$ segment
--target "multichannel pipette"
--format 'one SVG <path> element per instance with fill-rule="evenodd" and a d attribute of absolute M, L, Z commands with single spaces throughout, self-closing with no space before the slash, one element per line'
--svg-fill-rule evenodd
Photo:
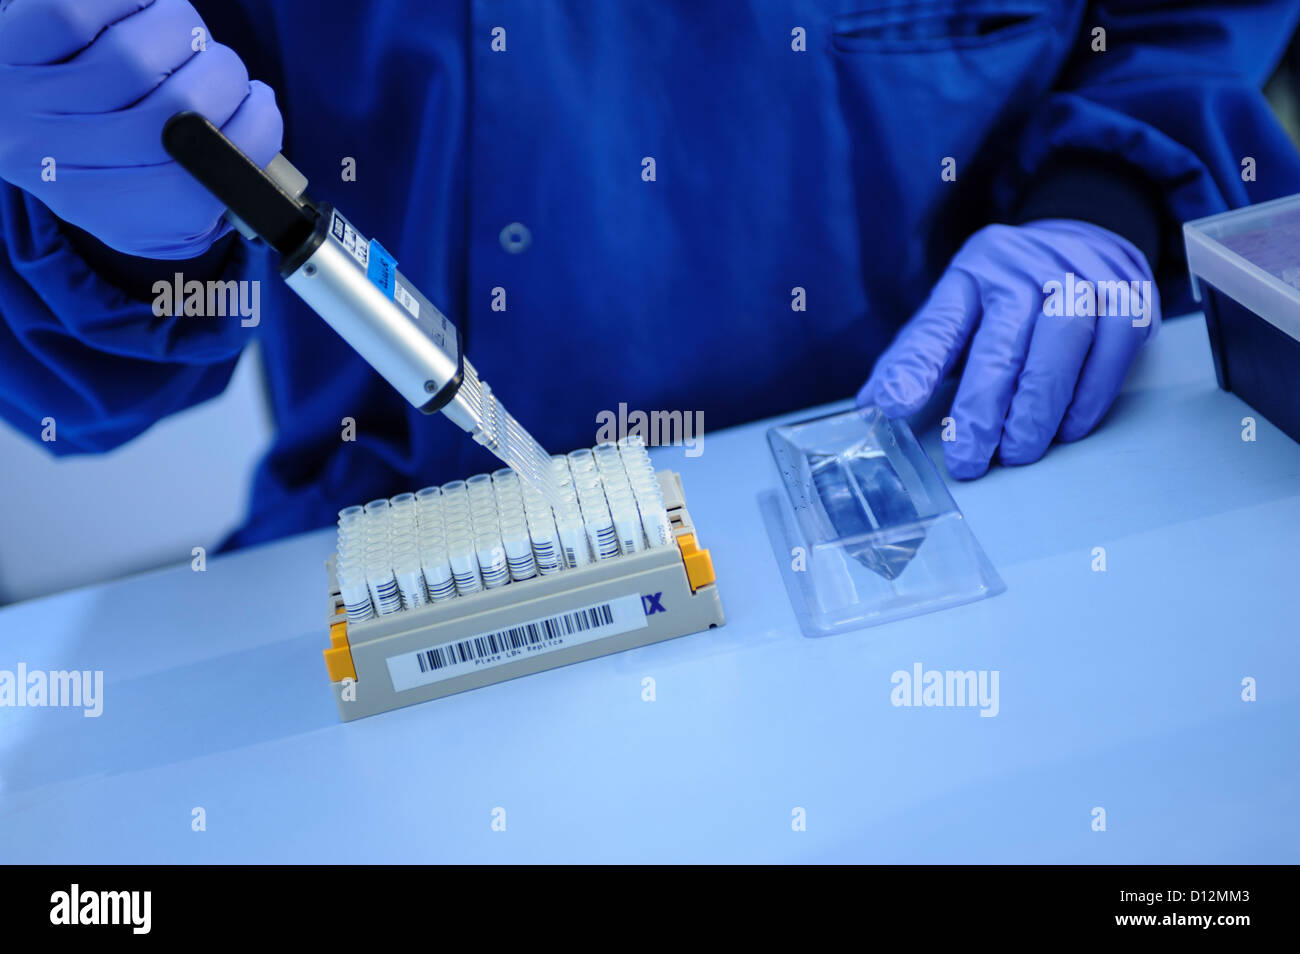
<path fill-rule="evenodd" d="M 306 178 L 280 154 L 263 170 L 199 113 L 181 112 L 170 118 L 163 131 L 163 145 L 169 154 L 227 207 L 227 218 L 248 240 L 263 239 L 281 255 L 281 275 L 287 285 L 410 403 L 425 413 L 442 412 L 516 472 L 523 481 L 556 507 L 563 499 L 553 476 L 550 456 L 496 399 L 492 390 L 463 355 L 458 329 L 396 268 L 396 259 L 375 239 L 366 240 L 334 207 L 305 196 Z"/>

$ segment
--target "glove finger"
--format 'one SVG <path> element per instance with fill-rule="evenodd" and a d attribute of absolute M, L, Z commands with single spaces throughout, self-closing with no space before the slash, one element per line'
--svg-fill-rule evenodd
<path fill-rule="evenodd" d="M 193 29 L 203 27 L 203 22 L 190 4 L 181 0 L 158 0 L 149 7 L 106 28 L 90 46 L 68 61 L 54 65 L 13 68 L 14 76 L 4 75 L 0 89 L 13 89 L 21 99 L 8 108 L 34 113 L 85 114 L 124 110 L 143 99 L 199 52 L 194 49 Z M 0 102 L 10 98 L 0 91 Z"/>
<path fill-rule="evenodd" d="M 1094 343 L 1080 374 L 1074 396 L 1058 431 L 1058 439 L 1066 442 L 1076 440 L 1091 432 L 1109 409 L 1119 392 L 1138 352 L 1157 330 L 1160 320 L 1159 296 L 1154 282 L 1138 282 L 1140 306 L 1135 308 L 1130 298 L 1130 314 L 1145 313 L 1136 317 L 1106 316 L 1099 318 Z"/>
<path fill-rule="evenodd" d="M 1009 465 L 1030 464 L 1042 457 L 1053 439 L 1074 396 L 1075 387 L 1095 336 L 1096 320 L 1094 316 L 1065 317 L 1040 313 L 1035 323 L 1028 353 L 1007 414 L 998 450 L 1001 461 Z"/>
<path fill-rule="evenodd" d="M 949 268 L 936 284 L 925 304 L 900 331 L 895 340 L 877 362 L 872 374 L 856 396 L 859 406 L 876 404 L 890 417 L 903 417 L 914 413 L 923 406 L 959 357 L 980 317 L 979 287 L 975 279 L 960 269 Z"/>
<path fill-rule="evenodd" d="M 29 118 L 27 134 L 5 151 L 3 169 L 30 168 L 39 173 L 42 158 L 53 157 L 61 166 L 68 165 L 100 168 L 167 163 L 171 159 L 162 147 L 161 134 L 167 119 L 180 110 L 196 110 L 220 127 L 226 123 L 249 95 L 249 79 L 243 63 L 230 47 L 210 43 L 206 51 L 197 53 L 145 98 L 128 108 L 112 112 L 79 114 L 41 114 Z"/>
<path fill-rule="evenodd" d="M 283 144 L 283 118 L 276 104 L 274 91 L 261 81 L 251 81 L 247 96 L 230 119 L 221 128 L 223 133 L 262 169 L 281 151 Z"/>
<path fill-rule="evenodd" d="M 151 4 L 154 0 L 15 0 L 0 12 L 0 63 L 12 65 L 37 65 L 57 63 L 72 57 L 89 46 L 107 25 L 137 13 Z"/>
<path fill-rule="evenodd" d="M 983 300 L 983 317 L 972 339 L 969 356 L 958 387 L 951 412 L 955 427 L 955 439 L 944 444 L 945 461 L 952 476 L 959 479 L 972 479 L 985 473 L 1001 439 L 1003 424 L 1028 353 L 1034 326 L 1032 316 L 1041 312 L 1041 295 L 1031 281 L 990 287 Z"/>

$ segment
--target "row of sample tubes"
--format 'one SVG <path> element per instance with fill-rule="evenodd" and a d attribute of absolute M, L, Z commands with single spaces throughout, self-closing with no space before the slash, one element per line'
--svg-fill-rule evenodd
<path fill-rule="evenodd" d="M 643 441 L 637 436 L 549 458 L 552 505 L 532 482 L 526 483 L 510 468 L 346 508 L 339 513 L 336 575 L 349 622 L 356 622 L 443 601 L 673 543 L 673 536 L 661 489 Z"/>

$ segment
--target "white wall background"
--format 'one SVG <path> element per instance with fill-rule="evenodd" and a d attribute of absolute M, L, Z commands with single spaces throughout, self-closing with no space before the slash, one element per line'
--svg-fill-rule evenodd
<path fill-rule="evenodd" d="M 226 391 L 213 400 L 163 420 L 130 443 L 108 454 L 55 458 L 38 442 L 0 423 L 0 605 L 190 559 L 194 545 L 212 549 L 244 519 L 253 468 L 269 444 L 272 427 L 265 400 L 258 351 L 246 350 Z"/>

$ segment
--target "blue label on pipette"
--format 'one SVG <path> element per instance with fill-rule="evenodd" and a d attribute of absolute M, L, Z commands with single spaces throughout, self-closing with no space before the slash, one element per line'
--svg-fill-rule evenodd
<path fill-rule="evenodd" d="M 390 299 L 394 297 L 394 290 L 396 278 L 396 259 L 375 239 L 371 239 L 369 243 L 369 252 L 367 270 L 367 275 L 370 281 L 384 292 Z"/>

